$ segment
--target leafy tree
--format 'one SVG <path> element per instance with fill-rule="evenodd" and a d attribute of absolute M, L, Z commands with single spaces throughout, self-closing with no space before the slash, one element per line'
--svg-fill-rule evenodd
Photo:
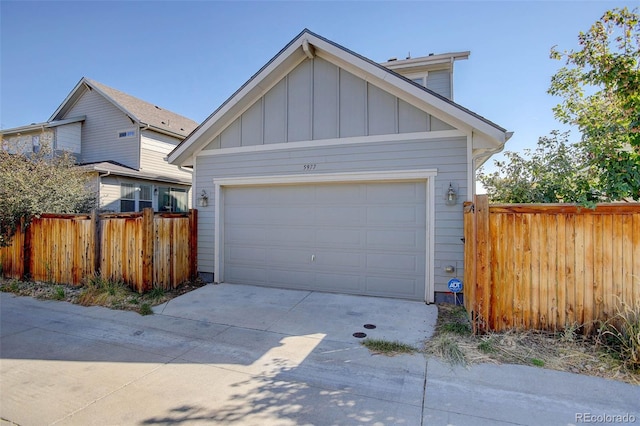
<path fill-rule="evenodd" d="M 550 136 L 540 138 L 536 149 L 526 151 L 524 156 L 511 152 L 506 152 L 507 162 L 495 162 L 501 171 L 486 175 L 482 169 L 479 173 L 479 179 L 486 189 L 492 201 L 505 202 L 552 202 L 563 201 L 592 205 L 596 202 L 629 199 L 640 200 L 640 14 L 625 8 L 607 11 L 586 33 L 581 32 L 578 37 L 580 49 L 561 52 L 554 47 L 551 51 L 551 58 L 565 61 L 565 65 L 553 76 L 548 93 L 564 98 L 553 110 L 556 118 L 563 123 L 576 126 L 583 136 L 578 143 L 568 144 L 568 134 L 552 132 Z"/>
<path fill-rule="evenodd" d="M 0 151 L 0 247 L 8 244 L 22 218 L 29 220 L 32 216 L 44 213 L 74 213 L 89 212 L 96 204 L 96 194 L 91 186 L 91 176 L 84 170 L 75 166 L 75 159 L 70 153 L 58 153 L 54 155 L 47 145 L 43 145 L 38 153 L 27 155 L 19 148 L 8 146 L 8 141 L 3 141 Z"/>
<path fill-rule="evenodd" d="M 555 117 L 563 123 L 577 126 L 581 133 L 583 149 L 589 153 L 588 163 L 598 174 L 597 186 L 604 200 L 619 200 L 627 198 L 640 199 L 640 18 L 637 12 L 624 8 L 607 11 L 586 33 L 581 32 L 578 37 L 580 49 L 561 52 L 554 48 L 551 52 L 552 59 L 565 60 L 566 65 L 553 76 L 549 90 L 550 94 L 562 97 L 563 101 L 554 108 Z"/>
<path fill-rule="evenodd" d="M 554 130 L 549 136 L 541 137 L 535 150 L 526 149 L 523 156 L 515 152 L 505 152 L 506 161 L 495 161 L 495 165 L 501 170 L 491 173 L 485 173 L 482 168 L 478 174 L 478 179 L 487 190 L 487 194 L 492 201 L 507 203 L 542 203 L 575 202 L 583 204 L 591 204 L 596 200 L 598 195 L 592 191 L 594 184 L 593 174 L 589 167 L 585 167 L 587 155 L 583 150 L 580 144 L 569 144 L 568 139 L 568 133 L 560 133 Z"/>

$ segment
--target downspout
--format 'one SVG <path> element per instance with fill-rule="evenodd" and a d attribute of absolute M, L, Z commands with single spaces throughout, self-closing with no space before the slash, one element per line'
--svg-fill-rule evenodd
<path fill-rule="evenodd" d="M 100 203 L 101 195 L 102 182 L 102 178 L 105 177 L 109 176 L 111 173 L 111 171 L 107 171 L 106 174 L 102 175 L 98 171 L 98 209 L 102 208 L 101 207 Z"/>

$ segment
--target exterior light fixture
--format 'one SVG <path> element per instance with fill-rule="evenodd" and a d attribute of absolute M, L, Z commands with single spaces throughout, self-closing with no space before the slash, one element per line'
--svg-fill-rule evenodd
<path fill-rule="evenodd" d="M 205 190 L 204 189 L 201 191 L 201 195 L 198 198 L 198 206 L 201 207 L 207 207 L 208 205 L 208 196 Z"/>
<path fill-rule="evenodd" d="M 457 198 L 457 193 L 451 182 L 450 181 L 449 187 L 446 193 L 445 201 L 447 205 L 451 206 L 456 204 Z"/>

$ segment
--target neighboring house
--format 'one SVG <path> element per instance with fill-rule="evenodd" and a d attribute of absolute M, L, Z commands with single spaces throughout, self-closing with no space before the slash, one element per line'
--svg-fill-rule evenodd
<path fill-rule="evenodd" d="M 170 164 L 194 167 L 194 193 L 208 193 L 208 207 L 199 207 L 198 264 L 201 272 L 213 273 L 215 282 L 221 282 L 412 299 L 434 302 L 437 292 L 448 292 L 447 283 L 453 277 L 463 277 L 463 202 L 473 197 L 475 169 L 492 154 L 501 150 L 511 133 L 450 100 L 453 62 L 468 57 L 468 52 L 388 62 L 383 66 L 305 29 L 199 126 L 168 157 Z"/>
<path fill-rule="evenodd" d="M 45 143 L 56 151 L 67 150 L 75 155 L 79 165 L 95 173 L 101 212 L 124 212 L 139 211 L 146 207 L 152 207 L 157 211 L 185 211 L 191 206 L 190 197 L 192 170 L 168 164 L 165 157 L 198 125 L 194 121 L 89 79 L 83 77 L 47 122 L 29 125 L 1 131 L 5 149 L 27 152 L 38 150 Z"/>

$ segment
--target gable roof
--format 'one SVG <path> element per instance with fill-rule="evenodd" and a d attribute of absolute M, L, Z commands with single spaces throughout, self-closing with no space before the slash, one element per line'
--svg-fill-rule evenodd
<path fill-rule="evenodd" d="M 474 155 L 483 163 L 492 153 L 501 151 L 511 134 L 500 126 L 445 97 L 365 57 L 308 30 L 306 28 L 279 52 L 204 121 L 168 155 L 169 163 L 183 165 L 189 164 L 193 155 L 224 129 L 226 125 L 263 95 L 289 72 L 307 58 L 318 56 L 362 78 L 436 117 L 474 134 Z"/>
<path fill-rule="evenodd" d="M 142 100 L 93 80 L 83 77 L 53 114 L 49 121 L 60 120 L 87 90 L 92 90 L 98 93 L 138 124 L 144 126 L 148 125 L 151 129 L 183 139 L 197 127 L 198 123 L 190 119 Z"/>

